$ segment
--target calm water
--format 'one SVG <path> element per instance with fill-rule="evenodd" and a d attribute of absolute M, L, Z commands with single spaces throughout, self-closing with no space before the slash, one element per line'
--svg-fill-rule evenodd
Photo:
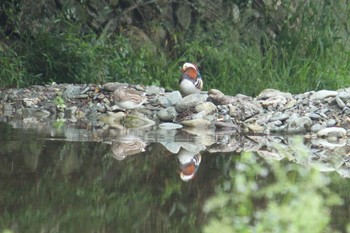
<path fill-rule="evenodd" d="M 0 124 L 0 232 L 186 232 L 350 232 L 349 220 L 350 216 L 349 150 L 347 141 L 328 142 L 314 139 L 306 140 L 301 137 L 284 137 L 278 136 L 264 137 L 235 135 L 229 132 L 191 131 L 178 130 L 174 131 L 159 130 L 154 128 L 142 131 L 132 130 L 93 130 L 89 126 L 57 125 L 53 129 L 50 125 L 27 123 Z"/>

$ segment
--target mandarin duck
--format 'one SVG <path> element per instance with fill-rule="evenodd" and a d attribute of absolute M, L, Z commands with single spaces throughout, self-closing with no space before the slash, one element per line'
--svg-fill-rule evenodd
<path fill-rule="evenodd" d="M 185 96 L 188 95 L 198 93 L 202 90 L 203 86 L 203 81 L 200 73 L 196 65 L 186 62 L 183 66 L 181 70 L 182 74 L 179 81 L 179 85 L 181 93 Z"/>
<path fill-rule="evenodd" d="M 126 110 L 130 110 L 138 108 L 145 102 L 147 98 L 143 92 L 130 88 L 126 86 L 121 86 L 114 91 L 113 95 L 113 99 L 116 105 Z"/>
<path fill-rule="evenodd" d="M 195 175 L 198 170 L 201 161 L 201 157 L 200 153 L 191 152 L 185 149 L 181 148 L 180 152 L 178 154 L 178 160 L 180 164 L 179 166 L 180 168 L 180 178 L 184 181 L 186 182 L 194 178 Z"/>

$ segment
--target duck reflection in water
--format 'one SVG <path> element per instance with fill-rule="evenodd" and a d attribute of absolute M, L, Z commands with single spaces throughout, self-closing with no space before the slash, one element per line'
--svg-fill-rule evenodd
<path fill-rule="evenodd" d="M 118 160 L 122 160 L 126 158 L 126 157 L 130 155 L 134 155 L 139 153 L 144 152 L 147 145 L 144 141 L 137 137 L 133 135 L 129 135 L 121 138 L 118 142 L 114 142 L 111 147 L 111 149 L 113 153 L 113 157 Z"/>
<path fill-rule="evenodd" d="M 198 170 L 201 161 L 201 157 L 200 153 L 190 151 L 183 148 L 181 148 L 177 156 L 178 158 L 180 170 L 180 176 L 183 181 L 187 182 L 194 178 Z"/>

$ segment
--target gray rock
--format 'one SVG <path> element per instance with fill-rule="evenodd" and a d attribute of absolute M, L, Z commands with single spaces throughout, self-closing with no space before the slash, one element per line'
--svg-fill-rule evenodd
<path fill-rule="evenodd" d="M 40 104 L 40 99 L 36 97 L 34 98 L 25 98 L 23 99 L 23 103 L 25 107 L 36 107 L 39 102 Z"/>
<path fill-rule="evenodd" d="M 326 128 L 328 126 L 325 124 L 315 123 L 317 124 L 312 125 L 310 129 L 312 131 L 310 132 L 316 133 L 322 129 Z"/>
<path fill-rule="evenodd" d="M 190 120 L 185 120 L 180 123 L 183 125 L 189 127 L 196 127 L 203 128 L 208 127 L 211 123 L 210 121 L 203 119 L 192 119 Z"/>
<path fill-rule="evenodd" d="M 181 112 L 179 113 L 184 112 L 184 111 L 194 107 L 200 103 L 205 101 L 208 97 L 208 95 L 206 94 L 192 94 L 183 98 L 183 99 L 176 103 L 175 107 L 176 111 Z"/>
<path fill-rule="evenodd" d="M 323 118 L 318 114 L 313 112 L 310 113 L 306 113 L 305 116 L 307 116 L 311 118 L 313 120 L 318 120 Z"/>
<path fill-rule="evenodd" d="M 342 112 L 347 115 L 350 115 L 350 107 L 346 106 L 347 107 L 343 108 Z"/>
<path fill-rule="evenodd" d="M 153 120 L 152 120 L 141 114 L 142 115 L 126 115 L 124 119 L 123 120 L 123 126 L 127 128 L 135 128 L 140 129 L 150 127 L 156 124 L 155 123 Z"/>
<path fill-rule="evenodd" d="M 90 90 L 92 89 L 88 86 L 84 88 L 81 92 L 81 94 L 85 94 L 86 93 Z"/>
<path fill-rule="evenodd" d="M 268 130 L 271 132 L 284 132 L 286 129 L 287 125 L 275 126 L 277 125 L 269 125 L 271 124 L 267 125 L 268 126 Z"/>
<path fill-rule="evenodd" d="M 107 112 L 107 108 L 106 108 L 105 104 L 97 103 L 97 111 L 102 113 L 106 113 Z"/>
<path fill-rule="evenodd" d="M 170 93 L 166 93 L 165 96 L 160 96 L 159 99 L 159 103 L 164 107 L 169 107 L 174 105 L 182 99 L 182 96 L 180 92 L 178 91 L 174 91 Z"/>
<path fill-rule="evenodd" d="M 326 123 L 327 127 L 331 127 L 335 125 L 336 125 L 337 121 L 334 119 L 329 119 Z"/>
<path fill-rule="evenodd" d="M 283 97 L 287 100 L 293 99 L 292 98 L 292 94 L 290 93 L 282 92 L 278 90 L 272 89 L 265 89 L 255 98 L 258 100 L 265 100 L 276 97 Z"/>
<path fill-rule="evenodd" d="M 161 123 L 160 125 L 159 123 L 159 128 L 168 130 L 177 129 L 183 128 L 183 126 L 179 124 L 171 123 Z"/>
<path fill-rule="evenodd" d="M 79 99 L 85 99 L 89 97 L 87 94 L 81 94 L 77 95 L 70 98 Z"/>
<path fill-rule="evenodd" d="M 341 98 L 337 97 L 336 96 L 335 100 L 340 109 L 344 109 L 346 106 L 346 105 Z"/>
<path fill-rule="evenodd" d="M 102 86 L 103 89 L 109 91 L 109 92 L 113 92 L 120 87 L 124 86 L 128 86 L 128 84 L 127 83 L 111 82 L 109 83 L 107 83 Z"/>
<path fill-rule="evenodd" d="M 66 118 L 71 118 L 75 116 L 75 111 L 76 113 L 77 107 L 75 106 L 67 108 L 66 108 L 64 112 L 65 119 Z"/>
<path fill-rule="evenodd" d="M 217 112 L 217 108 L 213 103 L 209 102 L 202 102 L 204 103 L 199 103 L 199 104 L 195 106 L 195 110 L 197 113 L 202 112 L 204 112 L 205 115 L 212 114 L 216 112 Z"/>
<path fill-rule="evenodd" d="M 62 97 L 63 98 L 67 99 L 68 98 L 75 98 L 80 95 L 81 91 L 80 87 L 75 85 L 70 85 L 68 86 L 67 86 L 65 91 L 63 92 Z"/>
<path fill-rule="evenodd" d="M 338 127 L 331 127 L 327 128 L 324 128 L 317 132 L 317 136 L 322 137 L 337 137 L 335 138 L 345 137 L 346 133 L 346 130 L 344 128 Z"/>
<path fill-rule="evenodd" d="M 287 113 L 277 112 L 273 114 L 269 120 L 269 121 L 273 122 L 271 121 L 283 121 L 289 118 L 291 116 Z"/>
<path fill-rule="evenodd" d="M 338 147 L 342 147 L 346 146 L 346 141 L 344 140 L 345 141 L 336 140 L 330 141 L 324 138 L 313 138 L 311 141 L 312 145 L 319 147 L 332 149 L 332 150 Z"/>
<path fill-rule="evenodd" d="M 245 125 L 247 130 L 253 133 L 263 133 L 265 131 L 265 127 L 261 126 L 257 124 L 248 124 L 246 125 Z"/>
<path fill-rule="evenodd" d="M 220 114 L 224 115 L 229 113 L 229 107 L 226 105 L 218 105 L 216 106 Z"/>
<path fill-rule="evenodd" d="M 18 110 L 20 115 L 25 118 L 31 117 L 33 116 L 35 111 L 34 108 L 20 108 L 22 109 Z"/>
<path fill-rule="evenodd" d="M 228 129 L 226 128 L 238 129 L 238 126 L 231 121 L 217 121 L 216 123 L 215 121 L 215 126 L 221 129 Z"/>
<path fill-rule="evenodd" d="M 256 115 L 262 111 L 262 109 L 259 103 L 255 101 L 246 101 L 238 100 L 236 101 L 235 101 L 231 104 L 228 105 L 230 110 L 229 112 L 230 116 L 235 118 L 236 119 L 241 120 L 243 121 Z"/>
<path fill-rule="evenodd" d="M 156 94 L 164 93 L 165 89 L 164 91 L 164 88 L 159 87 L 155 86 L 150 86 L 146 88 L 145 92 L 147 95 L 151 95 Z"/>
<path fill-rule="evenodd" d="M 312 125 L 312 121 L 309 117 L 303 116 L 305 117 L 297 117 L 291 118 L 288 122 L 287 131 L 290 133 L 300 133 L 308 131 L 311 127 Z"/>
<path fill-rule="evenodd" d="M 3 116 L 8 117 L 8 116 L 12 116 L 13 114 L 14 108 L 12 104 L 13 103 L 5 103 L 3 106 Z"/>
<path fill-rule="evenodd" d="M 161 109 L 157 114 L 158 118 L 162 121 L 169 122 L 174 121 L 174 120 L 176 117 L 177 113 L 175 109 L 175 107 L 169 107 L 165 109 Z"/>
<path fill-rule="evenodd" d="M 221 105 L 225 105 L 229 104 L 233 101 L 234 97 L 232 96 L 228 96 L 224 94 L 219 90 L 215 89 L 210 89 L 208 92 L 210 99 L 210 101 L 214 103 L 214 104 L 218 106 Z"/>
<path fill-rule="evenodd" d="M 337 94 L 337 98 L 341 98 L 340 99 L 347 102 L 350 101 L 350 93 L 348 92 L 340 91 L 338 95 Z"/>
<path fill-rule="evenodd" d="M 338 95 L 338 92 L 336 91 L 325 90 L 321 90 L 316 92 L 313 94 L 313 98 L 322 100 L 329 97 L 334 97 Z"/>
<path fill-rule="evenodd" d="M 294 99 L 289 100 L 283 108 L 284 110 L 293 108 L 296 104 L 297 102 L 297 100 L 293 98 Z"/>
<path fill-rule="evenodd" d="M 43 109 L 39 109 L 35 111 L 34 116 L 38 117 L 39 118 L 45 118 L 50 116 L 52 114 L 48 111 Z"/>

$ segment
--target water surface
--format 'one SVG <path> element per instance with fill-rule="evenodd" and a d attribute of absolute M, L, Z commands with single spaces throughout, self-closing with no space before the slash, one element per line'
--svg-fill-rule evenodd
<path fill-rule="evenodd" d="M 144 130 L 114 130 L 94 129 L 88 126 L 58 125 L 54 126 L 19 122 L 10 124 L 0 123 L 0 232 L 349 232 L 350 206 L 349 161 L 347 141 L 325 141 L 294 136 L 258 136 L 236 135 L 231 132 L 215 132 L 196 130 L 160 130 L 155 128 Z"/>

